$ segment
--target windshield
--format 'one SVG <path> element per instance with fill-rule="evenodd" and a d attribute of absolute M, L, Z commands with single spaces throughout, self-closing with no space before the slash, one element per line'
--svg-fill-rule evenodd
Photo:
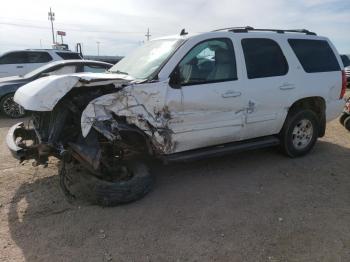
<path fill-rule="evenodd" d="M 179 39 L 164 39 L 160 40 L 155 40 L 148 42 L 134 51 L 133 53 L 129 55 L 124 58 L 110 69 L 109 71 L 113 73 L 127 74 L 131 76 L 136 79 L 146 79 L 150 77 L 170 56 L 183 41 Z"/>

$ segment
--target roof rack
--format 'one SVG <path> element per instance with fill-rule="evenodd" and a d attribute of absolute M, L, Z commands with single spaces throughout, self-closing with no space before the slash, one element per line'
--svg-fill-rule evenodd
<path fill-rule="evenodd" d="M 237 33 L 244 33 L 250 31 L 267 31 L 274 32 L 282 34 L 287 32 L 288 33 L 303 33 L 307 35 L 317 35 L 317 34 L 308 30 L 304 29 L 294 29 L 290 30 L 278 29 L 257 29 L 250 26 L 245 26 L 247 27 L 231 27 L 214 30 L 213 32 L 221 31 L 225 31 L 225 30 Z"/>

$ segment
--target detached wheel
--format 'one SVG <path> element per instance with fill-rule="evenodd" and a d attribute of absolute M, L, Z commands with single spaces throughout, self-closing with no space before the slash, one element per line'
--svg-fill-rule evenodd
<path fill-rule="evenodd" d="M 350 130 L 350 115 L 348 115 L 346 119 L 344 121 L 344 126 L 349 132 Z"/>
<path fill-rule="evenodd" d="M 342 114 L 339 119 L 340 124 L 344 126 L 345 119 L 350 116 L 350 115 L 346 113 L 342 113 Z"/>
<path fill-rule="evenodd" d="M 288 116 L 280 134 L 281 144 L 282 149 L 284 153 L 291 157 L 297 157 L 302 156 L 308 153 L 314 146 L 316 142 L 318 137 L 319 123 L 317 116 L 313 111 L 309 110 L 300 110 L 302 111 L 293 112 Z"/>
<path fill-rule="evenodd" d="M 64 184 L 65 188 L 63 190 L 67 196 L 67 190 L 71 195 L 82 197 L 91 202 L 103 206 L 114 206 L 129 203 L 140 199 L 150 192 L 154 184 L 154 178 L 150 173 L 146 165 L 141 162 L 129 162 L 119 168 L 118 174 L 112 175 L 108 175 L 108 179 L 102 179 L 91 174 L 85 170 L 78 164 L 66 164 L 66 168 L 60 168 L 61 179 L 64 178 Z M 66 176 L 62 176 L 62 172 L 66 172 Z"/>
<path fill-rule="evenodd" d="M 0 108 L 3 113 L 8 117 L 13 118 L 19 118 L 24 117 L 26 113 L 23 107 L 17 104 L 14 100 L 14 94 L 9 94 L 5 96 L 0 100 Z"/>

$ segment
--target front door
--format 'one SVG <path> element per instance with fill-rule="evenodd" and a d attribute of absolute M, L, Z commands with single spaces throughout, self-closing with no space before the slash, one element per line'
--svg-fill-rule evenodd
<path fill-rule="evenodd" d="M 242 99 L 244 91 L 240 80 L 238 79 L 235 50 L 231 39 L 227 38 L 219 38 L 203 41 L 194 46 L 183 58 L 176 68 L 180 75 L 181 88 L 177 89 L 169 88 L 167 103 L 169 110 L 172 115 L 172 119 L 169 124 L 174 133 L 173 138 L 175 145 L 175 152 L 221 144 L 238 140 L 241 138 L 242 125 L 244 118 L 244 104 Z"/>

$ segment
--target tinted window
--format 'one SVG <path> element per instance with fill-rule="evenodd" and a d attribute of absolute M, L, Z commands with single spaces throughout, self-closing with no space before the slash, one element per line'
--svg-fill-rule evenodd
<path fill-rule="evenodd" d="M 249 79 L 268 77 L 279 76 L 287 74 L 288 70 L 288 65 L 285 57 L 279 45 L 274 41 L 270 39 L 254 38 L 250 38 L 248 39 L 242 39 L 242 45 L 244 54 L 247 70 L 247 74 Z"/>
<path fill-rule="evenodd" d="M 85 65 L 83 68 L 83 72 L 84 72 L 101 73 L 106 71 L 109 67 L 98 65 Z"/>
<path fill-rule="evenodd" d="M 52 59 L 52 57 L 46 52 L 27 52 L 28 59 L 28 63 L 46 63 L 51 61 Z"/>
<path fill-rule="evenodd" d="M 339 71 L 340 67 L 334 53 L 329 45 L 327 41 L 321 40 L 315 40 L 293 39 L 289 39 L 288 41 L 293 50 L 302 66 L 304 70 L 308 73 L 322 72 L 335 71 Z"/>
<path fill-rule="evenodd" d="M 0 58 L 0 64 L 18 64 L 27 63 L 27 56 L 26 52 L 14 52 L 6 54 Z"/>
<path fill-rule="evenodd" d="M 81 54 L 76 53 L 64 52 L 56 52 L 57 55 L 61 57 L 61 58 L 65 60 L 74 59 L 82 59 L 80 55 Z"/>
<path fill-rule="evenodd" d="M 350 66 L 350 61 L 349 57 L 345 55 L 341 55 L 341 57 L 344 67 L 346 67 Z"/>
<path fill-rule="evenodd" d="M 235 80 L 237 79 L 237 75 L 236 64 L 233 46 L 231 40 L 227 39 L 213 39 L 197 44 L 182 60 L 178 66 L 180 73 L 181 83 L 182 85 L 201 84 L 215 82 Z"/>

